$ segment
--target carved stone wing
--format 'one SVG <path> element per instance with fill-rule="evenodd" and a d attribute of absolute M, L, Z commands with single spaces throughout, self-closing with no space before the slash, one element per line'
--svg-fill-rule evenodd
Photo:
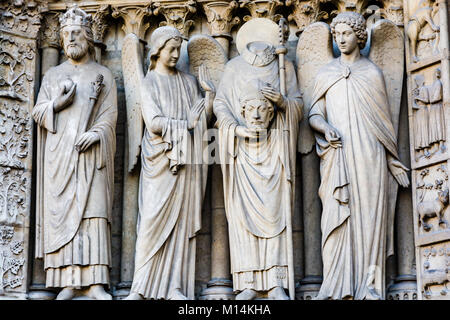
<path fill-rule="evenodd" d="M 139 158 L 144 126 L 141 109 L 142 105 L 142 85 L 144 77 L 143 63 L 139 40 L 135 34 L 131 33 L 123 39 L 122 56 L 122 66 L 125 91 L 127 119 L 128 141 L 128 171 L 131 172 L 137 164 Z"/>
<path fill-rule="evenodd" d="M 382 71 L 384 76 L 392 120 L 396 132 L 398 132 L 401 98 L 403 83 L 404 61 L 404 41 L 402 32 L 395 24 L 388 20 L 378 20 L 372 27 L 371 34 L 371 46 L 369 55 L 369 59 L 379 67 Z M 392 175 L 389 175 L 388 192 L 389 197 L 388 202 L 388 220 L 387 225 L 389 226 L 387 232 L 387 256 L 392 255 L 394 250 L 394 219 L 398 188 L 398 184 L 395 180 Z"/>
<path fill-rule="evenodd" d="M 391 115 L 395 130 L 398 131 L 399 116 L 403 83 L 404 61 L 404 39 L 401 30 L 391 21 L 383 19 L 378 21 L 372 26 L 371 35 L 371 46 L 369 55 L 369 59 L 379 67 L 383 71 L 390 108 Z"/>
<path fill-rule="evenodd" d="M 310 152 L 314 146 L 315 142 L 314 134 L 308 123 L 308 115 L 310 110 L 315 77 L 320 68 L 328 63 L 334 58 L 333 53 L 332 39 L 331 30 L 327 23 L 317 22 L 308 26 L 303 32 L 299 38 L 296 51 L 297 74 L 300 90 L 303 96 L 304 104 L 304 115 L 300 126 L 298 142 L 298 151 L 304 154 Z"/>
<path fill-rule="evenodd" d="M 219 42 L 212 37 L 207 35 L 193 35 L 188 42 L 188 49 L 190 69 L 190 73 L 194 75 L 198 78 L 198 72 L 199 68 L 202 64 L 206 66 L 212 81 L 217 89 L 223 73 L 225 65 L 228 60 L 227 55 Z"/>

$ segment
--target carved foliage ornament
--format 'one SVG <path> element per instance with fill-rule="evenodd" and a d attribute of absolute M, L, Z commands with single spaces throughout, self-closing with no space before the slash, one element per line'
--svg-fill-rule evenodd
<path fill-rule="evenodd" d="M 277 22 L 282 16 L 281 14 L 276 14 L 276 10 L 285 4 L 279 0 L 240 0 L 240 8 L 247 8 L 250 12 L 251 16 L 244 16 L 244 21 L 248 21 L 254 18 L 268 18 L 273 20 Z"/>
<path fill-rule="evenodd" d="M 288 21 L 295 21 L 299 30 L 298 30 L 297 34 L 301 32 L 309 25 L 315 22 L 319 21 L 323 19 L 328 19 L 328 13 L 320 10 L 320 0 L 286 0 L 286 6 L 293 6 L 293 12 L 288 17 Z"/>
<path fill-rule="evenodd" d="M 149 28 L 150 24 L 144 21 L 144 18 L 151 15 L 152 11 L 149 5 L 145 6 L 112 6 L 112 18 L 122 18 L 124 21 L 122 28 L 126 35 L 127 34 L 134 33 L 138 38 L 143 39 L 145 35 L 146 30 Z"/>
<path fill-rule="evenodd" d="M 59 32 L 60 28 L 59 23 L 60 13 L 54 12 L 50 12 L 44 15 L 44 26 L 41 30 L 41 48 L 49 47 L 60 48 L 60 41 Z"/>
<path fill-rule="evenodd" d="M 233 11 L 240 6 L 238 4 L 236 1 L 227 2 L 223 1 L 219 1 L 217 2 L 212 2 L 205 4 L 203 4 L 203 8 L 206 15 L 210 32 L 213 37 L 222 36 L 226 37 L 231 38 L 231 29 L 240 22 L 239 17 L 233 17 Z"/>
<path fill-rule="evenodd" d="M 178 29 L 182 35 L 186 38 L 188 38 L 189 31 L 193 25 L 194 21 L 188 19 L 191 15 L 197 11 L 196 6 L 196 1 L 190 0 L 184 4 L 168 5 L 162 5 L 161 3 L 157 2 L 153 4 L 153 12 L 155 16 L 162 14 L 165 17 L 166 21 L 161 22 L 159 26 L 172 26 Z"/>
<path fill-rule="evenodd" d="M 24 245 L 23 241 L 19 241 L 13 240 L 15 234 L 13 226 L 2 226 L 0 228 L 0 295 L 4 294 L 5 289 L 9 287 L 13 289 L 22 285 L 24 277 L 21 273 L 26 260 L 20 256 L 24 249 Z"/>
<path fill-rule="evenodd" d="M 16 0 L 4 1 L 0 2 L 0 16 L 1 14 L 0 24 L 1 28 L 8 30 L 20 32 L 30 37 L 36 37 L 40 28 L 41 20 L 41 12 L 45 10 L 44 4 L 31 0 L 32 1 Z"/>

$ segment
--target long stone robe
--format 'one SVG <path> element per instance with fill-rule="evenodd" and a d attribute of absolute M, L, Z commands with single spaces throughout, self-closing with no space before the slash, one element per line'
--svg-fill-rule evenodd
<path fill-rule="evenodd" d="M 187 128 L 187 111 L 201 98 L 196 79 L 192 76 L 177 70 L 176 75 L 163 75 L 151 70 L 145 77 L 143 86 L 144 90 L 142 113 L 145 125 L 141 156 L 142 166 L 139 190 L 139 209 L 134 276 L 131 291 L 151 299 L 167 299 L 172 289 L 180 289 L 182 293 L 190 299 L 194 299 L 195 261 L 196 242 L 195 237 L 201 226 L 201 211 L 207 176 L 207 165 L 202 162 L 202 153 L 206 147 L 207 139 L 203 140 L 207 127 L 205 111 L 203 112 L 196 127 L 189 132 Z M 154 134 L 151 129 L 156 120 L 163 127 L 162 134 Z"/>
<path fill-rule="evenodd" d="M 430 97 L 429 122 L 429 139 L 430 144 L 442 141 L 445 141 L 445 124 L 443 104 L 443 91 L 442 82 L 438 79 L 433 82 L 429 89 Z"/>
<path fill-rule="evenodd" d="M 317 299 L 341 299 L 345 298 L 362 299 L 385 299 L 385 266 L 386 252 L 392 250 L 386 246 L 389 234 L 388 227 L 389 175 L 387 160 L 387 153 L 398 159 L 395 131 L 391 119 L 383 75 L 380 69 L 367 58 L 362 57 L 349 67 L 340 64 L 339 58 L 335 59 L 320 70 L 317 76 L 313 93 L 313 101 L 309 116 L 321 116 L 341 134 L 342 148 L 332 148 L 321 134 L 316 134 L 317 152 L 321 159 L 320 169 L 321 181 L 319 192 L 323 207 L 321 224 L 322 234 L 323 280 Z"/>
<path fill-rule="evenodd" d="M 110 230 L 113 191 L 115 140 L 115 128 L 117 117 L 117 108 L 116 85 L 112 73 L 106 68 L 90 60 L 86 64 L 75 66 L 67 62 L 48 70 L 43 79 L 36 104 L 32 111 L 32 115 L 38 126 L 37 159 L 36 257 L 44 257 L 47 287 L 81 287 L 100 283 L 109 284 L 109 267 L 111 263 Z M 73 103 L 58 113 L 54 112 L 53 105 L 59 90 L 59 86 L 68 76 L 77 85 Z M 96 132 L 100 137 L 100 141 L 94 144 L 84 152 L 78 152 L 75 148 L 75 143 L 85 131 Z M 98 74 L 102 74 L 104 86 L 94 107 L 90 109 L 91 82 L 95 81 Z"/>
<path fill-rule="evenodd" d="M 414 103 L 420 108 L 416 110 L 414 120 L 414 137 L 415 149 L 418 150 L 429 147 L 430 145 L 430 134 L 431 130 L 430 126 L 434 125 L 430 121 L 430 113 L 428 107 L 430 101 L 428 88 L 425 86 L 419 87 L 419 93 L 414 99 Z"/>
<path fill-rule="evenodd" d="M 255 79 L 271 84 L 275 89 L 279 90 L 278 62 L 276 58 L 263 65 L 254 64 L 259 58 L 247 49 L 242 56 L 237 57 L 228 62 L 219 86 L 214 104 L 214 112 L 217 118 L 219 151 L 223 179 L 225 208 L 229 227 L 231 270 L 233 277 L 233 287 L 236 292 L 249 288 L 259 291 L 266 291 L 276 286 L 288 287 L 289 274 L 288 265 L 288 241 L 292 241 L 286 226 L 286 217 L 292 214 L 294 191 L 296 143 L 299 122 L 301 118 L 302 102 L 293 65 L 287 60 L 287 100 L 285 112 L 277 111 L 271 125 L 272 130 L 267 140 L 259 142 L 245 142 L 235 135 L 235 128 L 239 125 L 246 125 L 241 113 L 240 99 L 245 95 L 246 84 Z"/>

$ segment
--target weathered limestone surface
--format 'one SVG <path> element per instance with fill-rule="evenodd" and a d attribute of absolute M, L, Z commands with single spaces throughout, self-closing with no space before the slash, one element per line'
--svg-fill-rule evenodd
<path fill-rule="evenodd" d="M 321 287 L 323 272 L 321 241 L 322 204 L 318 195 L 320 180 L 320 160 L 316 153 L 314 136 L 308 125 L 308 87 L 312 85 L 306 75 L 318 73 L 315 66 L 304 65 L 299 57 L 299 39 L 308 36 L 308 26 L 316 22 L 330 23 L 340 12 L 351 11 L 363 14 L 370 28 L 381 19 L 391 20 L 403 33 L 406 65 L 402 82 L 396 90 L 400 92 L 397 127 L 399 157 L 409 169 L 410 188 L 399 188 L 395 209 L 393 255 L 388 259 L 385 278 L 386 299 L 447 299 L 449 251 L 448 166 L 448 147 L 446 138 L 450 133 L 450 99 L 448 19 L 449 6 L 447 0 L 298 0 L 180 1 L 108 0 L 90 1 L 71 1 L 93 16 L 94 49 L 93 59 L 111 70 L 117 86 L 118 115 L 116 129 L 116 151 L 114 157 L 114 188 L 111 225 L 111 262 L 109 291 L 115 300 L 129 296 L 135 265 L 135 249 L 137 233 L 139 178 L 141 169 L 140 140 L 129 137 L 135 124 L 129 101 L 133 94 L 126 91 L 123 69 L 122 51 L 124 38 L 132 32 L 139 39 L 143 73 L 148 71 L 150 37 L 158 26 L 166 25 L 176 27 L 183 36 L 178 69 L 197 74 L 202 56 L 189 60 L 189 39 L 202 34 L 212 36 L 222 48 L 227 61 L 239 55 L 236 36 L 244 23 L 256 18 L 267 18 L 277 23 L 283 17 L 289 21 L 290 33 L 286 43 L 287 57 L 296 66 L 299 85 L 305 103 L 304 116 L 300 126 L 296 164 L 296 184 L 292 223 L 293 250 L 296 299 L 313 299 Z M 64 0 L 41 1 L 3 0 L 0 6 L 0 200 L 0 299 L 53 299 L 59 291 L 45 287 L 44 265 L 42 259 L 35 259 L 36 195 L 34 159 L 37 153 L 31 112 L 43 78 L 49 69 L 66 60 L 59 38 L 59 16 L 71 6 Z M 209 164 L 206 190 L 201 215 L 201 227 L 196 237 L 195 288 L 195 299 L 233 299 L 230 264 L 228 227 L 223 199 L 221 170 L 217 164 Z M 217 89 L 223 68 L 208 71 Z M 214 138 L 208 137 L 210 146 L 217 144 L 217 133 Z M 336 56 L 339 52 L 336 44 L 331 52 Z M 214 127 L 214 116 L 208 128 Z"/>

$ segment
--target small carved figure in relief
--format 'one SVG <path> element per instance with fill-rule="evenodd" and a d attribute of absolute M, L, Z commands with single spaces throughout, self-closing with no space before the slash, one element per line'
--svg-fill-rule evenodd
<path fill-rule="evenodd" d="M 292 300 L 296 294 L 293 279 L 292 244 L 292 228 L 290 221 L 293 206 L 296 150 L 298 129 L 303 102 L 298 87 L 294 66 L 291 61 L 278 60 L 275 47 L 279 45 L 279 34 L 284 37 L 277 24 L 268 19 L 254 18 L 241 27 L 236 42 L 240 55 L 231 60 L 226 64 L 214 104 L 214 112 L 216 116 L 219 133 L 218 141 L 223 178 L 225 206 L 229 229 L 231 269 L 236 300 L 249 300 L 264 296 L 270 299 L 281 300 L 289 299 L 284 289 L 288 289 Z M 266 29 L 259 33 L 262 24 Z M 281 65 L 285 61 L 285 70 Z"/>
<path fill-rule="evenodd" d="M 321 225 L 322 235 L 323 281 L 316 299 L 338 299 L 377 300 L 385 298 L 385 260 L 392 252 L 392 218 L 398 185 L 405 187 L 409 186 L 408 169 L 400 162 L 397 147 L 397 137 L 393 115 L 398 115 L 401 100 L 393 97 L 401 95 L 401 75 L 403 66 L 402 35 L 398 27 L 390 21 L 382 20 L 372 25 L 372 37 L 369 59 L 359 52 L 365 47 L 368 35 L 364 18 L 356 12 L 345 12 L 336 16 L 331 23 L 331 30 L 325 23 L 318 32 L 319 24 L 313 24 L 304 31 L 305 35 L 316 36 L 313 49 L 308 50 L 299 44 L 303 51 L 299 66 L 322 65 L 315 75 L 314 85 L 309 93 L 309 124 L 315 132 L 317 152 L 321 159 L 320 167 L 321 181 L 319 192 L 323 208 Z M 333 36 L 341 53 L 340 57 L 332 58 L 331 36 Z M 318 61 L 315 55 L 331 57 L 333 60 Z M 319 49 L 329 53 L 316 53 Z M 317 30 L 313 35 L 308 30 Z M 393 86 L 400 89 L 394 91 Z M 301 38 L 302 43 L 307 40 Z"/>
<path fill-rule="evenodd" d="M 445 267 L 438 269 L 430 269 L 430 255 L 434 257 L 436 256 L 436 251 L 435 247 L 430 249 L 424 249 L 424 256 L 427 258 L 423 265 L 424 269 L 422 276 L 422 281 L 423 293 L 424 297 L 429 298 L 433 295 L 430 286 L 443 285 L 443 287 L 440 292 L 441 295 L 447 295 L 449 291 L 448 286 L 449 281 L 450 283 L 450 252 L 449 248 L 440 248 L 438 255 L 445 259 Z"/>
<path fill-rule="evenodd" d="M 138 106 L 137 110 L 127 109 L 137 121 L 143 121 L 145 125 L 144 137 L 135 131 L 139 125 L 129 128 L 129 136 L 142 140 L 140 181 L 139 190 L 139 210 L 133 282 L 128 300 L 157 299 L 183 300 L 194 299 L 196 236 L 201 226 L 201 213 L 208 168 L 202 157 L 207 145 L 204 136 L 207 129 L 207 122 L 212 114 L 212 103 L 216 89 L 209 79 L 206 67 L 199 67 L 199 81 L 193 76 L 177 69 L 183 35 L 175 28 L 170 26 L 163 26 L 153 31 L 150 40 L 150 64 L 148 72 L 144 77 L 139 51 L 140 46 L 138 38 L 133 34 L 128 34 L 124 41 L 123 61 L 126 90 L 132 90 L 135 96 L 127 96 L 127 108 L 134 107 L 133 100 Z M 202 96 L 198 83 L 207 94 Z"/>
<path fill-rule="evenodd" d="M 429 219 L 435 217 L 439 217 L 439 225 L 443 224 L 443 225 L 447 226 L 447 222 L 443 218 L 444 213 L 444 209 L 446 208 L 449 203 L 449 191 L 447 187 L 443 190 L 439 190 L 437 198 L 435 200 L 425 201 L 420 202 L 417 206 L 417 211 L 419 215 L 419 219 L 420 223 L 425 231 L 431 230 L 431 225 L 425 222 Z"/>
<path fill-rule="evenodd" d="M 116 143 L 115 130 L 117 114 L 116 84 L 111 71 L 93 61 L 94 43 L 91 28 L 91 16 L 75 6 L 68 10 L 61 18 L 61 38 L 67 61 L 47 71 L 43 79 L 36 104 L 33 109 L 32 115 L 38 126 L 37 145 L 37 173 L 36 254 L 38 258 L 44 257 L 47 287 L 62 288 L 56 299 L 71 299 L 83 289 L 90 298 L 110 300 L 112 296 L 106 292 L 104 286 L 109 286 L 109 270 L 111 263 L 110 225 L 111 221 L 114 172 L 114 156 Z"/>
<path fill-rule="evenodd" d="M 441 80 L 441 72 L 440 68 L 437 68 L 434 73 L 434 81 L 429 88 L 429 101 L 430 105 L 429 110 L 429 143 L 437 146 L 440 150 L 444 151 L 445 149 L 444 140 L 445 142 L 445 133 L 446 129 L 445 124 L 443 104 L 443 86 Z"/>
<path fill-rule="evenodd" d="M 432 15 L 433 11 L 432 4 L 432 0 L 421 0 L 419 3 L 418 8 L 411 17 L 411 19 L 408 24 L 406 28 L 406 32 L 409 38 L 411 47 L 412 57 L 413 62 L 418 62 L 417 49 L 418 42 L 422 40 L 429 41 L 435 39 L 437 40 L 440 28 L 433 20 Z M 421 36 L 421 30 L 428 24 L 434 32 L 431 35 Z"/>
<path fill-rule="evenodd" d="M 414 145 L 420 156 L 430 157 L 431 155 L 429 149 L 430 145 L 429 132 L 429 128 L 430 124 L 429 119 L 429 110 L 428 105 L 430 101 L 428 88 L 424 84 L 425 80 L 423 75 L 419 74 L 415 78 L 416 87 L 413 92 L 413 104 L 412 106 L 413 110 L 416 110 L 414 118 Z"/>

